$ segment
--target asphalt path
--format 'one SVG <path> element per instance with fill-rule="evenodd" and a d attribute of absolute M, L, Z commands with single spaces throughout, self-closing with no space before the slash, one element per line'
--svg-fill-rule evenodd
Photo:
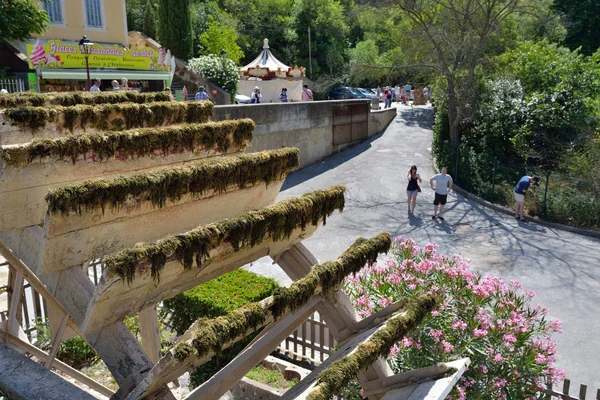
<path fill-rule="evenodd" d="M 430 242 L 437 244 L 439 254 L 461 254 L 475 270 L 487 275 L 500 275 L 504 280 L 519 279 L 524 289 L 536 291 L 535 301 L 549 308 L 549 319 L 561 319 L 564 333 L 555 335 L 558 345 L 558 366 L 564 369 L 573 386 L 582 383 L 588 385 L 588 393 L 595 393 L 600 387 L 600 240 L 532 223 L 522 223 L 509 216 L 486 208 L 451 191 L 444 214 L 445 221 L 431 219 L 433 211 L 433 191 L 429 188 L 428 179 L 434 175 L 431 158 L 433 110 L 429 106 L 413 107 L 399 106 L 397 116 L 383 133 L 318 163 L 291 174 L 284 184 L 278 200 L 294 197 L 310 191 L 341 184 L 347 187 L 345 211 L 329 217 L 326 224 L 304 243 L 320 261 L 334 259 L 341 253 L 359 236 L 370 237 L 382 231 L 413 238 L 420 246 Z M 406 199 L 407 172 L 414 163 L 424 180 L 414 216 L 408 214 Z M 275 278 L 281 283 L 287 285 L 291 282 L 282 270 L 265 257 L 252 264 L 248 269 Z"/>

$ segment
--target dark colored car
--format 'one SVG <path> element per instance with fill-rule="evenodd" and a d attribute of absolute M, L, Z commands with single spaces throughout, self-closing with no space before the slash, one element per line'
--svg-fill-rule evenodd
<path fill-rule="evenodd" d="M 365 95 L 359 92 L 352 87 L 342 86 L 334 86 L 329 93 L 329 97 L 331 100 L 354 99 L 359 99 L 366 98 Z"/>

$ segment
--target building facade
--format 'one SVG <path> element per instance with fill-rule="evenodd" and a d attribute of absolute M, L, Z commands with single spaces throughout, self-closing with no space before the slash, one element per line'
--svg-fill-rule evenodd
<path fill-rule="evenodd" d="M 38 5 L 48 13 L 50 23 L 43 35 L 33 35 L 32 39 L 25 42 L 10 42 L 0 49 L 0 66 L 8 67 L 8 75 L 26 81 L 27 90 L 44 92 L 53 91 L 68 91 L 89 90 L 87 77 L 86 58 L 92 80 L 96 78 L 101 79 L 101 90 L 113 90 L 112 81 L 116 80 L 120 83 L 126 78 L 129 90 L 152 91 L 162 90 L 171 79 L 172 59 L 169 50 L 145 47 L 129 46 L 125 0 L 39 0 Z M 80 42 L 85 35 L 91 44 L 81 47 Z"/>

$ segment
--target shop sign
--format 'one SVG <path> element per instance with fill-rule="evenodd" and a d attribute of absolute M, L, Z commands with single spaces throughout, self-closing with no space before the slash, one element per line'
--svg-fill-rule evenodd
<path fill-rule="evenodd" d="M 141 47 L 133 46 L 128 49 L 117 44 L 111 45 L 103 45 L 95 44 L 90 48 L 89 63 L 89 68 L 108 68 L 121 69 L 144 70 L 171 71 L 171 53 L 165 49 L 155 50 L 149 47 Z M 60 40 L 47 40 L 45 44 L 38 40 L 35 45 L 27 44 L 27 52 L 30 69 L 77 68 L 86 68 L 85 55 L 77 43 L 69 42 L 64 42 Z"/>
<path fill-rule="evenodd" d="M 275 72 L 275 75 L 279 78 L 286 78 L 287 76 L 287 70 L 283 71 L 279 69 Z"/>
<path fill-rule="evenodd" d="M 268 75 L 269 73 L 269 69 L 256 67 L 257 68 L 249 68 L 248 71 L 248 75 L 250 76 L 259 77 L 263 77 Z"/>

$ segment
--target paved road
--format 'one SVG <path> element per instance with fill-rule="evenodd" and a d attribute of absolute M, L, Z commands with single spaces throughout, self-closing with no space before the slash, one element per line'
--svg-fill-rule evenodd
<path fill-rule="evenodd" d="M 576 384 L 584 383 L 595 389 L 600 388 L 600 279 L 600 240 L 545 227 L 533 223 L 523 224 L 453 193 L 449 197 L 445 214 L 446 222 L 431 219 L 433 195 L 427 184 L 419 196 L 415 216 L 408 216 L 406 200 L 406 175 L 411 165 L 416 164 L 422 177 L 432 177 L 431 148 L 433 111 L 428 107 L 399 107 L 397 117 L 383 133 L 326 160 L 290 175 L 285 183 L 278 199 L 284 199 L 337 184 L 344 184 L 347 188 L 345 212 L 328 218 L 327 224 L 305 243 L 320 261 L 337 258 L 358 236 L 369 237 L 381 231 L 413 238 L 420 244 L 431 242 L 438 244 L 440 253 L 452 254 L 459 253 L 468 260 L 474 269 L 485 274 L 498 274 L 506 280 L 519 279 L 525 289 L 534 290 L 537 294 L 537 301 L 550 309 L 549 316 L 563 321 L 563 334 L 557 335 L 559 355 L 558 364 Z M 266 259 L 262 259 L 252 265 L 251 270 L 274 277 L 284 284 L 291 282 L 281 270 Z"/>

